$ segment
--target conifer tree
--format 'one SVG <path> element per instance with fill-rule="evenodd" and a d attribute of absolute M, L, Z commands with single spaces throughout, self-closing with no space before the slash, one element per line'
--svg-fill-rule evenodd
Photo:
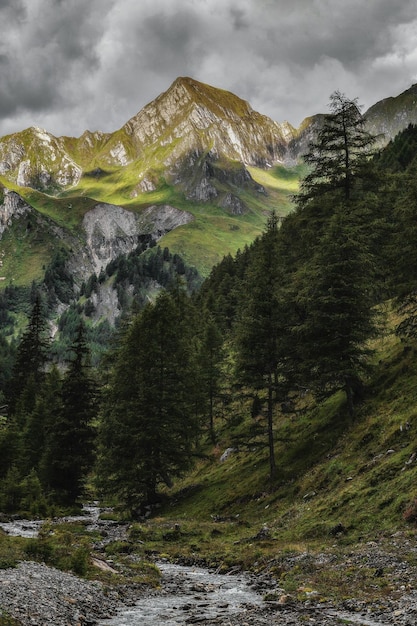
<path fill-rule="evenodd" d="M 45 442 L 45 453 L 42 462 L 42 471 L 44 479 L 57 500 L 65 504 L 75 504 L 82 494 L 85 480 L 93 465 L 95 432 L 93 425 L 93 421 L 97 413 L 97 386 L 90 372 L 89 351 L 85 337 L 85 329 L 81 322 L 72 349 L 73 354 L 62 382 L 61 408 L 58 412 L 54 422 L 49 421 L 48 430 Z"/>
<path fill-rule="evenodd" d="M 22 433 L 21 472 L 26 475 L 30 470 L 35 469 L 41 478 L 43 459 L 45 458 L 46 448 L 49 435 L 55 424 L 61 411 L 62 406 L 61 397 L 61 378 L 59 370 L 56 366 L 52 366 L 50 370 L 46 373 L 43 385 L 36 398 L 35 406 L 32 412 L 28 415 L 26 423 Z M 46 487 L 47 481 L 44 482 Z"/>
<path fill-rule="evenodd" d="M 236 336 L 238 369 L 243 382 L 266 394 L 270 478 L 276 475 L 276 466 L 274 446 L 273 409 L 278 398 L 282 399 L 282 395 L 286 389 L 289 370 L 286 365 L 286 352 L 285 347 L 288 319 L 285 312 L 286 306 L 282 298 L 281 288 L 283 281 L 278 254 L 278 225 L 275 213 L 269 219 L 266 232 L 255 244 L 252 249 L 252 261 L 248 268 L 243 286 L 243 300 L 241 304 L 240 317 L 236 325 Z"/>
<path fill-rule="evenodd" d="M 46 320 L 42 308 L 42 303 L 39 294 L 37 294 L 30 316 L 28 326 L 19 343 L 12 377 L 8 387 L 8 394 L 9 413 L 13 414 L 18 406 L 21 399 L 19 410 L 23 413 L 31 411 L 35 405 L 36 392 L 40 387 L 44 377 L 46 364 L 48 356 L 49 342 Z M 25 393 L 30 388 L 29 393 Z"/>
<path fill-rule="evenodd" d="M 339 201 L 348 201 L 352 198 L 355 187 L 366 169 L 366 163 L 372 153 L 372 147 L 375 142 L 375 137 L 366 131 L 364 118 L 361 114 L 357 99 L 349 99 L 339 91 L 335 91 L 330 97 L 330 114 L 324 116 L 323 124 L 315 140 L 310 143 L 308 152 L 304 157 L 305 162 L 310 166 L 310 171 L 302 181 L 300 194 L 296 198 L 298 204 L 304 207 L 309 201 L 319 198 L 323 198 L 328 193 Z"/>
<path fill-rule="evenodd" d="M 304 289 L 299 292 L 299 303 L 303 309 L 303 319 L 298 328 L 298 349 L 300 353 L 305 386 L 311 386 L 319 398 L 342 388 L 346 393 L 349 413 L 353 416 L 355 395 L 360 388 L 361 375 L 366 365 L 366 357 L 369 353 L 366 343 L 376 332 L 372 282 L 373 263 L 364 238 L 352 217 L 347 215 L 343 204 L 334 214 L 311 262 L 304 270 Z"/>
<path fill-rule="evenodd" d="M 206 318 L 203 323 L 203 327 L 200 340 L 198 359 L 200 371 L 201 391 L 200 401 L 205 408 L 208 418 L 208 427 L 211 440 L 214 443 L 216 439 L 215 430 L 215 404 L 220 391 L 220 380 L 222 375 L 223 347 L 223 337 L 213 317 L 206 309 L 203 314 Z"/>
<path fill-rule="evenodd" d="M 299 358 L 300 371 L 306 386 L 312 386 L 319 395 L 343 388 L 346 392 L 349 411 L 353 415 L 355 389 L 359 388 L 360 376 L 364 366 L 366 353 L 365 343 L 375 332 L 372 283 L 374 264 L 363 226 L 367 224 L 368 207 L 363 194 L 364 182 L 370 171 L 368 166 L 375 138 L 365 130 L 363 118 L 356 100 L 350 100 L 336 90 L 330 97 L 331 113 L 326 116 L 316 140 L 311 143 L 305 160 L 311 169 L 302 182 L 300 192 L 296 198 L 297 205 L 296 224 L 302 224 L 303 242 L 308 252 L 297 270 L 297 279 L 301 286 L 295 300 L 299 309 L 299 314 L 293 335 Z"/>
<path fill-rule="evenodd" d="M 197 409 L 198 373 L 195 356 L 194 329 L 187 296 L 178 289 L 170 293 L 161 293 L 154 304 L 148 304 L 126 329 L 115 355 L 110 381 L 104 398 L 100 434 L 99 475 L 102 488 L 106 493 L 117 497 L 122 507 L 134 514 L 143 503 L 154 504 L 158 499 L 157 489 L 160 483 L 171 484 L 171 480 L 191 465 L 194 446 L 199 428 L 199 417 Z"/>

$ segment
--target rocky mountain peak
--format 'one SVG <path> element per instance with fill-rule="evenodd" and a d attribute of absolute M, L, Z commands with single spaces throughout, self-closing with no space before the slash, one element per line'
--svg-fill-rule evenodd
<path fill-rule="evenodd" d="M 210 151 L 212 155 L 240 161 L 246 164 L 263 166 L 282 160 L 293 130 L 287 123 L 283 127 L 266 116 L 254 111 L 248 103 L 230 92 L 210 86 L 187 77 L 177 78 L 169 89 L 145 107 L 122 128 L 140 148 L 152 146 L 158 147 L 170 145 L 173 149 L 164 164 L 169 167 L 189 153 L 199 154 Z"/>
<path fill-rule="evenodd" d="M 417 84 L 413 84 L 410 88 L 395 97 L 389 97 L 378 102 L 366 111 L 365 117 L 368 130 L 380 138 L 379 145 L 384 145 L 410 124 L 417 124 Z"/>

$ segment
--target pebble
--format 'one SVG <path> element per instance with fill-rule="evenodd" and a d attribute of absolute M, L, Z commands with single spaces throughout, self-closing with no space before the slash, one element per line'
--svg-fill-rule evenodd
<path fill-rule="evenodd" d="M 366 626 L 414 626 L 417 622 L 417 542 L 414 538 L 396 532 L 384 546 L 379 540 L 371 541 L 356 548 L 348 549 L 343 558 L 338 557 L 330 551 L 317 554 L 307 553 L 287 555 L 282 567 L 288 570 L 304 562 L 312 566 L 344 569 L 348 562 L 350 567 L 371 567 L 389 578 L 392 592 L 381 599 L 369 602 L 352 597 L 336 604 L 318 597 L 312 591 L 306 601 L 301 601 L 279 589 L 271 576 L 264 572 L 251 578 L 251 587 L 263 595 L 271 591 L 276 598 L 275 602 L 265 602 L 260 606 L 246 605 L 240 614 L 224 616 L 221 620 L 204 618 L 204 609 L 213 591 L 208 584 L 193 584 L 191 601 L 200 610 L 200 614 L 192 614 L 183 607 L 184 623 L 201 623 L 207 626 L 218 624 L 222 626 L 302 626 L 315 623 L 320 626 L 334 626 L 339 623 Z M 0 570 L 0 608 L 16 619 L 23 626 L 94 626 L 114 615 L 123 607 L 130 606 L 140 599 L 140 590 L 131 585 L 117 590 L 106 590 L 99 582 L 91 582 L 39 563 L 24 561 L 14 568 Z M 162 593 L 175 596 L 183 583 L 177 579 L 167 577 L 162 583 Z M 126 535 L 126 528 L 121 525 L 107 525 L 108 539 Z M 158 595 L 154 590 L 145 591 L 147 597 L 155 596 L 156 603 Z"/>
<path fill-rule="evenodd" d="M 98 619 L 106 618 L 114 614 L 116 610 L 120 605 L 120 600 L 115 592 L 108 594 L 104 592 L 100 583 L 82 580 L 74 575 L 49 567 L 43 564 L 27 561 L 23 561 L 16 568 L 0 569 L 0 607 L 24 626 L 57 626 L 80 625 L 84 626 L 96 624 Z"/>

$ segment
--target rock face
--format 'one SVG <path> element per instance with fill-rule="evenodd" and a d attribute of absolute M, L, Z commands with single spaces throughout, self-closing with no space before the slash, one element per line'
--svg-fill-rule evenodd
<path fill-rule="evenodd" d="M 384 145 L 402 130 L 406 128 L 409 124 L 417 124 L 417 84 L 414 84 L 407 90 L 396 97 L 387 98 L 377 103 L 368 109 L 365 115 L 367 126 L 370 132 L 378 136 L 380 145 Z"/>
<path fill-rule="evenodd" d="M 30 187 L 49 192 L 78 184 L 82 174 L 82 168 L 66 150 L 62 139 L 58 139 L 44 130 L 34 127 L 21 132 L 2 138 L 0 142 L 0 173 L 8 179 L 23 187 Z"/>
<path fill-rule="evenodd" d="M 140 214 L 133 213 L 116 205 L 98 203 L 94 208 L 85 214 L 82 224 L 85 235 L 85 244 L 70 258 L 69 265 L 72 273 L 79 282 L 86 279 L 94 272 L 97 276 L 113 260 L 121 255 L 125 255 L 136 249 L 144 237 L 158 241 L 163 235 L 177 227 L 190 222 L 193 218 L 191 214 L 168 205 L 156 206 L 150 206 Z M 108 293 L 104 300 L 110 299 Z"/>
<path fill-rule="evenodd" d="M 176 161 L 191 152 L 205 153 L 210 145 L 211 155 L 222 156 L 251 165 L 265 166 L 284 159 L 288 139 L 293 137 L 296 131 L 289 124 L 281 125 L 267 117 L 254 111 L 247 102 L 228 92 L 214 88 L 189 78 L 178 78 L 171 87 L 154 101 L 146 106 L 123 127 L 124 132 L 133 140 L 140 149 L 154 145 L 171 145 L 172 149 L 164 163 L 169 167 L 175 166 Z"/>
<path fill-rule="evenodd" d="M 4 188 L 3 193 L 3 202 L 0 206 L 0 240 L 7 227 L 10 226 L 14 218 L 20 217 L 31 211 L 31 207 L 17 193 Z"/>
<path fill-rule="evenodd" d="M 127 197 L 133 198 L 156 189 L 160 175 L 186 189 L 189 198 L 198 201 L 215 201 L 222 207 L 223 196 L 212 177 L 206 175 L 205 166 L 207 159 L 224 170 L 227 184 L 237 184 L 228 178 L 233 169 L 227 165 L 239 163 L 246 172 L 246 166 L 268 167 L 278 163 L 294 164 L 306 150 L 309 142 L 321 124 L 323 115 L 308 117 L 297 130 L 287 122 L 279 123 L 253 110 L 249 103 L 231 93 L 185 77 L 180 77 L 163 93 L 145 107 L 119 130 L 109 134 L 86 131 L 80 138 L 56 137 L 42 129 L 35 127 L 0 139 L 0 175 L 20 186 L 31 187 L 50 194 L 58 194 L 61 190 L 77 186 L 83 176 L 91 177 L 94 172 L 106 173 L 106 168 L 126 169 L 136 175 L 129 177 Z M 370 132 L 380 134 L 385 143 L 408 124 L 417 122 L 417 84 L 399 96 L 381 101 L 367 111 L 366 118 Z"/>

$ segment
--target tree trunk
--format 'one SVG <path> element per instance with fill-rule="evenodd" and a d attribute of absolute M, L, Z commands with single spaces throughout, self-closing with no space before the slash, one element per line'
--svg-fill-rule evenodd
<path fill-rule="evenodd" d="M 270 373 L 268 376 L 268 404 L 267 409 L 268 431 L 269 456 L 270 476 L 271 480 L 275 478 L 276 474 L 276 469 L 274 448 L 273 427 L 273 383 L 272 376 Z"/>
<path fill-rule="evenodd" d="M 345 390 L 347 401 L 348 410 L 349 416 L 353 419 L 355 413 L 354 400 L 354 394 L 351 382 L 349 378 L 348 377 L 345 381 Z"/>

